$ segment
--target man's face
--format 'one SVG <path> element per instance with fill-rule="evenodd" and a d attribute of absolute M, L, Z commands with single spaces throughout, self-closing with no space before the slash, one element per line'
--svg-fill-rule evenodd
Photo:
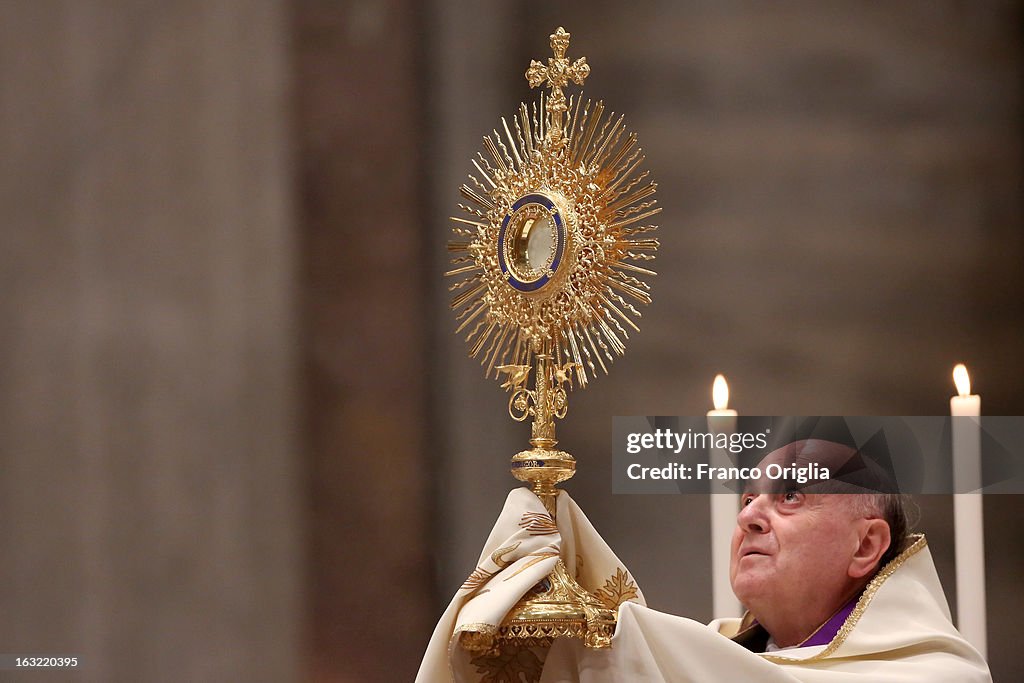
<path fill-rule="evenodd" d="M 859 543 L 850 506 L 843 496 L 835 494 L 807 494 L 791 490 L 785 493 L 748 493 L 743 496 L 732 541 L 730 577 L 733 590 L 741 602 L 756 615 L 779 605 L 816 604 L 819 598 L 841 593 L 849 580 L 847 570 Z"/>
<path fill-rule="evenodd" d="M 743 495 L 732 542 L 730 577 L 733 590 L 740 601 L 756 616 L 796 605 L 815 605 L 835 600 L 848 590 L 850 579 L 848 569 L 860 543 L 858 532 L 860 524 L 851 495 L 808 493 L 798 490 L 749 491 Z M 769 461 L 787 465 L 802 458 L 790 446 L 770 454 L 762 464 L 762 469 Z"/>

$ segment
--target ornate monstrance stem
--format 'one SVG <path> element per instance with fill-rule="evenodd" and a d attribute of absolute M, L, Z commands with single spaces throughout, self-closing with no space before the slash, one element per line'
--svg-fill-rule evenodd
<path fill-rule="evenodd" d="M 555 418 L 563 419 L 567 410 L 567 394 L 563 384 L 568 381 L 568 373 L 573 366 L 571 362 L 561 367 L 553 368 L 551 354 L 539 349 L 534 356 L 536 366 L 534 374 L 535 382 L 532 392 L 524 387 L 532 366 L 501 366 L 499 370 L 509 373 L 512 392 L 509 402 L 509 411 L 514 420 L 521 421 L 533 416 L 530 444 L 533 448 L 517 453 L 512 459 L 511 472 L 516 478 L 532 485 L 533 492 L 541 499 L 552 518 L 556 517 L 557 484 L 571 478 L 575 473 L 575 459 L 568 453 L 554 449 L 558 442 L 555 436 Z"/>
<path fill-rule="evenodd" d="M 558 443 L 555 438 L 554 415 L 551 404 L 551 395 L 550 379 L 548 374 L 551 355 L 541 353 L 536 356 L 537 361 L 536 378 L 536 388 L 537 412 L 531 429 L 532 437 L 529 443 L 536 448 L 544 449 L 553 447 Z"/>

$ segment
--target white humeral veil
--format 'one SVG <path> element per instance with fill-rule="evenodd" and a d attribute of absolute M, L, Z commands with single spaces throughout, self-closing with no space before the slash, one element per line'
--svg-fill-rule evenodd
<path fill-rule="evenodd" d="M 582 683 L 609 683 L 621 681 L 670 681 L 676 683 L 716 681 L 757 681 L 761 683 L 911 683 L 968 683 L 992 681 L 987 666 L 978 652 L 955 630 L 924 536 L 914 536 L 903 551 L 874 578 L 839 631 L 828 644 L 757 654 L 730 640 L 740 627 L 741 619 L 719 619 L 708 625 L 645 608 L 641 596 L 621 603 L 617 628 L 610 649 L 590 650 L 574 639 L 558 639 L 547 655 L 540 682 L 578 681 Z M 506 582 L 503 575 L 530 561 L 529 554 L 558 543 L 564 560 L 583 558 L 583 568 L 593 561 L 604 574 L 625 569 L 564 491 L 559 497 L 558 534 L 549 535 L 536 547 L 515 531 L 525 512 L 544 512 L 541 503 L 525 488 L 512 492 L 477 566 L 496 570 L 489 557 L 496 550 L 522 540 L 515 560 L 487 580 L 487 589 L 460 590 L 436 628 L 419 672 L 418 681 L 479 681 L 483 671 L 456 643 L 459 631 L 472 623 L 496 625 L 532 584 L 548 574 L 555 558 L 544 559 Z M 600 589 L 600 581 L 584 571 L 580 582 L 591 591 Z M 523 680 L 537 680 L 535 671 L 524 671 Z"/>
<path fill-rule="evenodd" d="M 462 631 L 494 632 L 517 602 L 550 573 L 559 556 L 577 582 L 612 607 L 630 599 L 643 604 L 643 597 L 632 577 L 567 493 L 560 491 L 557 502 L 557 524 L 552 520 L 538 497 L 525 487 L 512 490 L 472 573 L 456 594 L 435 628 L 416 679 L 420 683 L 452 681 L 477 683 L 484 672 L 501 679 L 488 665 L 495 665 L 483 658 L 474 663 L 475 656 L 457 644 Z M 513 662 L 506 672 L 514 674 L 518 670 L 527 681 L 538 681 L 539 662 L 523 656 L 518 669 Z"/>

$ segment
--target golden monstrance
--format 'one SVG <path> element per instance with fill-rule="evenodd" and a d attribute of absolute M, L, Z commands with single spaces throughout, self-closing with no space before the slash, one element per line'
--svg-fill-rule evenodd
<path fill-rule="evenodd" d="M 603 102 L 584 100 L 580 92 L 567 99 L 563 90 L 571 81 L 581 86 L 591 70 L 584 57 L 571 61 L 565 56 L 571 35 L 560 27 L 549 37 L 553 54 L 545 64 L 533 60 L 525 74 L 531 88 L 545 84 L 551 91 L 529 106 L 521 103 L 518 114 L 483 139 L 484 151 L 471 161 L 476 171 L 459 190 L 468 203 L 458 205 L 465 215 L 453 217 L 452 267 L 445 275 L 457 279 L 450 287 L 458 322 L 456 333 L 466 332 L 471 355 L 510 392 L 508 410 L 517 422 L 533 417 L 530 448 L 512 456 L 511 474 L 530 485 L 554 519 L 558 484 L 575 475 L 575 458 L 556 448 L 554 419 L 567 415 L 567 389 L 586 386 L 599 367 L 604 373 L 615 355 L 623 355 L 629 329 L 639 330 L 633 319 L 641 316 L 634 304 L 650 304 L 649 286 L 642 278 L 656 274 L 644 265 L 653 260 L 659 241 L 649 235 L 658 227 L 643 222 L 660 211 L 653 198 L 657 186 L 640 167 L 645 158 L 634 134 L 626 131 L 622 116 L 606 115 Z M 617 616 L 577 583 L 559 559 L 552 573 L 516 605 L 497 631 L 497 641 L 513 641 L 523 646 L 548 645 L 555 637 L 578 637 L 591 647 L 608 647 Z M 476 651 L 495 648 L 495 634 L 466 632 L 461 644 Z"/>

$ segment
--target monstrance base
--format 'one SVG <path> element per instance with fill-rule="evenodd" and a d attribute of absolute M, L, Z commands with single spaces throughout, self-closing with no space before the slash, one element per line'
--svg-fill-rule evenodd
<path fill-rule="evenodd" d="M 504 645 L 513 645 L 521 647 L 550 646 L 554 639 L 568 637 L 581 639 L 588 648 L 609 648 L 616 623 L 616 614 L 578 584 L 568 572 L 563 562 L 559 558 L 552 572 L 532 589 L 531 593 L 523 597 L 511 611 L 495 633 L 463 633 L 460 641 L 463 647 L 471 651 L 496 653 Z"/>

